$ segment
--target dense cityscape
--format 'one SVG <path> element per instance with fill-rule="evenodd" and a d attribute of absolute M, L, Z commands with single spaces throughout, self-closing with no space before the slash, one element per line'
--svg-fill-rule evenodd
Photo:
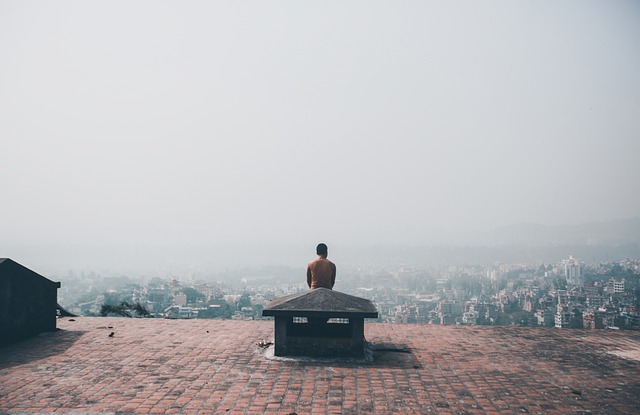
<path fill-rule="evenodd" d="M 578 258 L 569 256 L 558 263 L 502 263 L 489 266 L 447 266 L 428 268 L 413 268 L 404 265 L 391 270 L 383 267 L 340 270 L 334 289 L 371 300 L 379 312 L 378 321 L 403 324 L 485 325 L 599 329 L 640 329 L 640 260 L 600 263 L 584 263 Z M 139 317 L 244 319 L 261 319 L 264 306 L 272 299 L 308 289 L 301 270 L 284 267 L 274 267 L 266 269 L 235 271 L 207 277 L 179 276 L 155 277 L 143 282 L 124 277 L 102 277 L 94 273 L 70 274 L 64 278 L 59 294 L 59 303 L 73 314 L 89 316 L 112 315 Z"/>

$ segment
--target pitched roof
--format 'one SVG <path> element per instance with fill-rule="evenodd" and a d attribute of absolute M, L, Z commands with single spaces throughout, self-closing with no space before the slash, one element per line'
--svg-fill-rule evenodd
<path fill-rule="evenodd" d="M 22 265 L 8 258 L 0 258 L 0 278 L 10 276 L 15 273 L 20 273 L 22 277 L 27 276 L 33 278 L 39 282 L 52 284 L 60 288 L 60 282 L 55 282 L 45 277 Z"/>
<path fill-rule="evenodd" d="M 318 288 L 311 290 L 302 292 L 272 300 L 263 310 L 263 316 L 297 315 L 304 316 L 332 317 L 377 318 L 378 314 L 373 304 L 369 300 L 324 288 Z"/>

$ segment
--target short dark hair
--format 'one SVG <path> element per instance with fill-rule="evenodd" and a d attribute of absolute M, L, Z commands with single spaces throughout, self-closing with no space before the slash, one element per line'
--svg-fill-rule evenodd
<path fill-rule="evenodd" d="M 328 252 L 328 248 L 326 244 L 322 243 L 321 243 L 317 245 L 316 249 L 317 255 L 324 255 L 326 256 Z"/>

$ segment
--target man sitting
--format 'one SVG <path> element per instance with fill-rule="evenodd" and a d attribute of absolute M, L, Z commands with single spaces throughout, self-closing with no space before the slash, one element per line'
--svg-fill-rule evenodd
<path fill-rule="evenodd" d="M 311 289 L 322 288 L 332 289 L 335 283 L 336 273 L 336 265 L 327 259 L 328 251 L 327 244 L 321 243 L 317 245 L 316 251 L 318 256 L 319 257 L 309 263 L 307 269 L 307 281 L 308 285 Z"/>
<path fill-rule="evenodd" d="M 309 263 L 307 269 L 307 284 L 311 289 L 322 288 L 332 289 L 335 283 L 336 271 L 336 265 L 327 259 L 328 249 L 327 245 L 323 243 L 317 244 L 316 252 L 319 257 Z M 309 325 L 316 326 L 327 323 L 329 319 L 325 318 L 308 318 Z"/>

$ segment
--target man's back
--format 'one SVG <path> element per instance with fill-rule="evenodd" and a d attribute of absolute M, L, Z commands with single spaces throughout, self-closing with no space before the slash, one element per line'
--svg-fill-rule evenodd
<path fill-rule="evenodd" d="M 320 288 L 325 288 L 332 289 L 335 283 L 336 271 L 336 266 L 326 258 L 320 257 L 308 263 L 307 274 L 307 283 L 311 289 Z"/>

